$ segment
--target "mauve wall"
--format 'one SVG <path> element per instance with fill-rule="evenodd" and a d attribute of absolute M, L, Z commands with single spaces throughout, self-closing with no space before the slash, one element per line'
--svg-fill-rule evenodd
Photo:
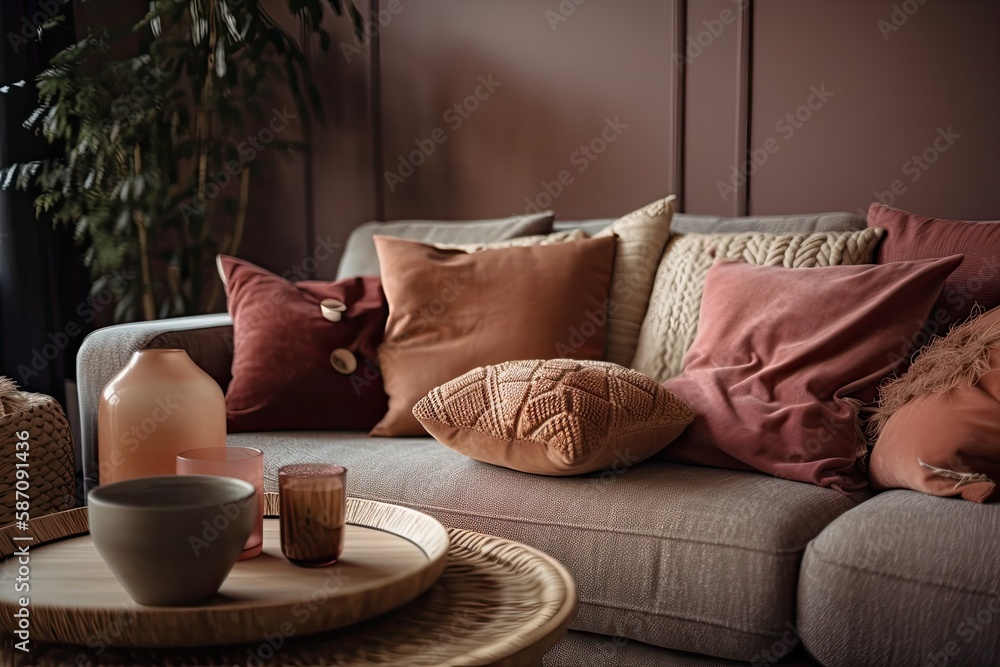
<path fill-rule="evenodd" d="M 385 217 L 455 218 L 500 216 L 553 207 L 563 218 L 614 216 L 674 191 L 672 156 L 676 154 L 670 121 L 676 106 L 671 58 L 674 17 L 671 2 L 617 2 L 593 0 L 580 4 L 518 0 L 421 0 L 402 3 L 402 10 L 381 32 L 381 103 L 383 150 L 383 199 Z"/>
<path fill-rule="evenodd" d="M 371 219 L 496 217 L 523 212 L 530 204 L 554 208 L 561 219 L 618 215 L 673 191 L 682 195 L 683 208 L 691 213 L 752 214 L 864 209 L 877 197 L 925 214 L 976 219 L 1000 219 L 1000 188 L 993 187 L 993 156 L 1000 153 L 1000 3 L 995 0 L 670 0 L 662 2 L 629 0 L 372 0 L 384 23 L 371 43 L 354 44 L 347 21 L 331 21 L 335 47 L 327 54 L 311 50 L 331 123 L 312 127 L 310 155 L 286 161 L 268 157 L 254 186 L 255 202 L 243 255 L 279 272 L 303 263 L 320 244 L 341 244 L 354 226 Z M 315 263 L 317 278 L 333 276 L 337 251 L 328 261 Z M 912 159 L 926 152 L 936 161 L 925 170 Z M 748 153 L 760 163 L 744 178 Z M 605 133 L 607 118 L 628 126 Z"/>
<path fill-rule="evenodd" d="M 857 209 L 876 199 L 931 216 L 1000 219 L 1000 190 L 997 186 L 997 158 L 1000 147 L 1000 3 L 995 0 L 938 0 L 881 2 L 868 0 L 763 0 L 754 4 L 751 147 L 775 137 L 781 147 L 750 180 L 750 211 L 765 213 L 812 209 Z M 799 113 L 807 122 L 774 126 L 821 88 L 826 90 L 812 101 L 817 109 Z"/>

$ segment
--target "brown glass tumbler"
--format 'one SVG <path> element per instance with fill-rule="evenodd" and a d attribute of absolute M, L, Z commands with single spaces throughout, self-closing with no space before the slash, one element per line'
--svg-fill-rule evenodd
<path fill-rule="evenodd" d="M 346 512 L 346 467 L 330 464 L 291 464 L 279 468 L 280 536 L 282 552 L 291 563 L 305 567 L 320 567 L 336 563 L 342 553 Z"/>

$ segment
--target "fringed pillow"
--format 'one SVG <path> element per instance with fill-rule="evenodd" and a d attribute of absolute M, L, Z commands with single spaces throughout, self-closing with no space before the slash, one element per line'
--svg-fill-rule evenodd
<path fill-rule="evenodd" d="M 936 339 L 919 356 L 906 374 L 880 388 L 879 407 L 869 422 L 870 431 L 878 437 L 870 459 L 871 482 L 874 489 L 908 488 L 939 496 L 958 496 L 974 502 L 985 502 L 996 495 L 996 480 L 1000 479 L 1000 307 L 952 329 L 946 337 Z"/>

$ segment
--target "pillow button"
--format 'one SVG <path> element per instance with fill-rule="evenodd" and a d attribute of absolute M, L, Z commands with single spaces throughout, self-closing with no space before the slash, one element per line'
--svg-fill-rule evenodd
<path fill-rule="evenodd" d="M 335 299 L 323 299 L 320 304 L 320 310 L 323 317 L 329 321 L 333 322 L 337 322 L 342 319 L 342 315 L 346 310 L 346 305 L 340 301 Z"/>
<path fill-rule="evenodd" d="M 343 348 L 338 348 L 333 351 L 330 356 L 330 362 L 333 368 L 339 373 L 343 375 L 351 375 L 357 368 L 357 359 L 351 351 Z"/>

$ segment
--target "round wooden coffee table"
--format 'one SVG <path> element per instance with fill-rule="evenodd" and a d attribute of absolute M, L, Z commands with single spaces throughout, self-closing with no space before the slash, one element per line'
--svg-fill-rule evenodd
<path fill-rule="evenodd" d="M 13 650 L 14 636 L 0 637 L 0 655 L 11 657 L 13 664 L 46 666 L 83 665 L 161 665 L 220 666 L 241 665 L 287 667 L 334 665 L 539 665 L 542 657 L 565 633 L 576 612 L 576 586 L 565 568 L 549 556 L 519 543 L 463 530 L 449 529 L 449 562 L 440 579 L 423 596 L 388 614 L 339 630 L 300 637 L 293 635 L 299 618 L 289 618 L 287 628 L 276 627 L 274 632 L 251 644 L 189 648 L 113 648 L 96 636 L 87 646 L 30 642 L 30 653 Z M 277 512 L 276 494 L 267 494 L 268 515 Z M 10 555 L 9 542 L 0 539 L 0 558 Z M 309 614 L 307 604 L 296 615 Z M 128 623 L 128 614 L 122 613 L 122 623 Z"/>

